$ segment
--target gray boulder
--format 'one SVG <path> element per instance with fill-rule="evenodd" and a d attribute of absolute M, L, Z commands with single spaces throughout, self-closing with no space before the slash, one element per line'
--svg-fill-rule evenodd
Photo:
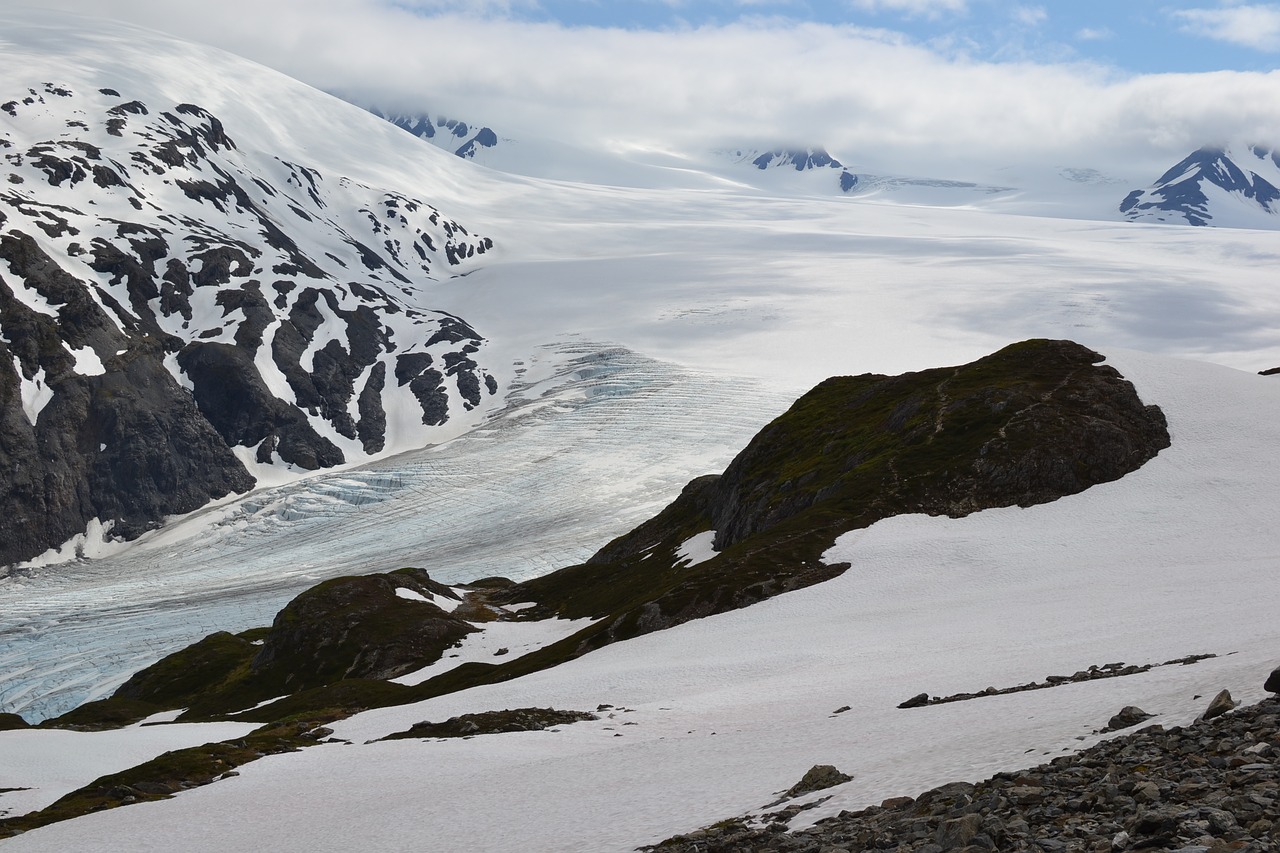
<path fill-rule="evenodd" d="M 1134 726 L 1154 716 L 1135 706 L 1127 706 L 1111 718 L 1103 731 L 1108 732 L 1115 731 Z"/>
<path fill-rule="evenodd" d="M 1200 720 L 1210 720 L 1220 716 L 1232 710 L 1240 704 L 1233 700 L 1228 690 L 1224 689 L 1220 693 L 1216 695 L 1200 718 Z"/>

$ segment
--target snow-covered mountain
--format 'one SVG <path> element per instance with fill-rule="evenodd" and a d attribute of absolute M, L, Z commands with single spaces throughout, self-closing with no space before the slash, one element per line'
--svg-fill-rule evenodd
<path fill-rule="evenodd" d="M 1202 147 L 1171 168 L 1149 187 L 1131 192 L 1120 204 L 1119 210 L 1129 221 L 1275 229 L 1280 227 L 1280 154 L 1266 147 L 1250 146 Z"/>
<path fill-rule="evenodd" d="M 830 170 L 834 173 L 834 187 L 844 193 L 852 192 L 858 185 L 860 178 L 821 147 L 800 148 L 778 147 L 769 150 L 749 149 L 725 149 L 716 153 L 735 165 L 746 166 L 762 171 L 777 170 L 788 170 L 799 172 Z"/>
<path fill-rule="evenodd" d="M 463 121 L 442 116 L 433 116 L 428 113 L 407 114 L 387 113 L 372 107 L 370 112 L 417 137 L 430 142 L 443 149 L 460 157 L 474 159 L 483 151 L 498 146 L 500 141 L 495 132 L 488 127 L 474 127 Z"/>
<path fill-rule="evenodd" d="M 29 558 L 96 525 L 130 538 L 162 520 L 254 484 L 253 471 L 273 467 L 308 470 L 346 464 L 430 441 L 433 428 L 485 406 L 499 386 L 481 362 L 484 339 L 463 318 L 431 308 L 430 286 L 476 269 L 494 245 L 405 186 L 377 187 L 289 159 L 198 104 L 174 101 L 108 76 L 92 87 L 8 73 L 0 114 L 0 158 L 6 179 L 0 194 L 0 388 L 0 458 L 21 472 L 0 487 L 0 513 L 5 519 L 0 564 Z"/>

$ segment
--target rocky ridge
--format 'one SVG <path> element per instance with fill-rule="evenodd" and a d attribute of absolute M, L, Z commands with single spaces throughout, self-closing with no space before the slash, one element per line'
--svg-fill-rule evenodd
<path fill-rule="evenodd" d="M 1280 698 L 1273 697 L 1258 704 L 1171 729 L 1155 725 L 1023 771 L 1001 773 L 979 783 L 954 782 L 913 797 L 896 797 L 856 812 L 844 811 L 809 828 L 791 833 L 788 822 L 803 810 L 799 805 L 757 818 L 741 818 L 639 849 L 667 853 L 733 853 L 751 851 L 782 853 L 850 853 L 862 850 L 918 851 L 924 853 L 948 851 L 1034 850 L 1055 853 L 1070 851 L 1175 850 L 1191 853 L 1280 850 Z"/>
<path fill-rule="evenodd" d="M 859 186 L 859 177 L 820 146 L 811 148 L 779 147 L 767 150 L 749 149 L 725 149 L 717 153 L 735 163 L 750 166 L 761 171 L 784 169 L 800 172 L 830 170 L 836 173 L 839 190 L 843 193 L 850 193 Z"/>
<path fill-rule="evenodd" d="M 1197 150 L 1172 167 L 1147 188 L 1132 191 L 1120 204 L 1119 210 L 1129 221 L 1185 224 L 1200 226 L 1221 224 L 1238 225 L 1238 217 L 1245 216 L 1253 227 L 1276 227 L 1274 219 L 1280 208 L 1280 152 L 1256 145 L 1239 148 L 1206 146 Z"/>
<path fill-rule="evenodd" d="M 498 385 L 480 361 L 485 340 L 461 318 L 429 308 L 431 282 L 474 269 L 494 244 L 402 189 L 367 186 L 256 150 L 208 110 L 191 103 L 146 103 L 114 88 L 85 91 L 44 81 L 16 90 L 0 104 L 0 354 L 0 467 L 8 473 L 0 487 L 0 565 L 27 559 L 85 532 L 91 523 L 126 539 L 222 496 L 252 488 L 254 464 L 306 470 L 332 466 L 427 441 L 431 429 L 484 404 Z"/>
<path fill-rule="evenodd" d="M 466 122 L 439 115 L 433 116 L 429 113 L 386 113 L 376 108 L 368 108 L 372 114 L 387 121 L 418 138 L 431 143 L 464 159 L 474 159 L 480 150 L 497 147 L 501 141 L 490 127 L 470 125 Z"/>

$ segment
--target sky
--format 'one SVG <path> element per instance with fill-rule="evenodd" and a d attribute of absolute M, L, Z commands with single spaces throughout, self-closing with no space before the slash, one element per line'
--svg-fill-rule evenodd
<path fill-rule="evenodd" d="M 680 153 L 722 146 L 822 145 L 849 165 L 920 175 L 982 179 L 1013 162 L 1100 169 L 1130 179 L 1157 175 L 1198 146 L 1233 142 L 1280 147 L 1280 4 L 1208 0 L 1060 0 L 1054 3 L 983 0 L 636 0 L 228 0 L 215 4 L 168 0 L 51 0 L 43 6 L 134 23 L 222 47 L 359 103 L 393 111 L 445 113 L 512 138 L 539 136 L 592 148 Z"/>

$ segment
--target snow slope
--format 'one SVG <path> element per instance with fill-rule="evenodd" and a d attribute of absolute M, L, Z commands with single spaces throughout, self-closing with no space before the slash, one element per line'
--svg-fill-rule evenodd
<path fill-rule="evenodd" d="M 1280 386 L 1267 379 L 1212 365 L 1115 352 L 1110 361 L 1167 414 L 1174 444 L 1132 476 L 1030 509 L 987 510 L 961 519 L 899 517 L 840 538 L 827 558 L 852 561 L 854 568 L 835 580 L 736 611 L 608 647 L 551 671 L 414 705 L 364 713 L 334 726 L 336 736 L 352 741 L 266 759 L 241 768 L 241 776 L 166 801 L 100 813 L 9 840 L 12 850 L 150 850 L 151 839 L 192 851 L 233 849 L 336 850 L 356 844 L 378 849 L 408 849 L 428 838 L 437 849 L 620 851 L 770 804 L 813 763 L 830 763 L 855 776 L 799 823 L 940 784 L 1031 764 L 1096 741 L 1095 730 L 1124 705 L 1138 704 L 1165 724 L 1187 724 L 1221 687 L 1246 700 L 1260 698 L 1280 640 L 1273 616 L 1280 595 L 1271 581 L 1280 540 L 1266 510 L 1280 497 L 1280 471 L 1268 449 L 1280 438 Z M 545 732 L 483 736 L 464 741 L 367 742 L 422 720 L 527 705 L 591 710 L 603 703 L 602 719 Z M 1206 651 L 1221 656 L 1192 666 L 1158 667 L 1144 674 L 910 710 L 895 705 L 922 690 L 936 695 L 1018 684 L 1114 661 L 1149 664 Z"/>
<path fill-rule="evenodd" d="M 3 27 L 5 67 L 90 92 L 109 84 L 140 86 L 169 103 L 200 103 L 235 129 L 242 157 L 267 152 L 372 186 L 402 187 L 492 235 L 500 251 L 469 275 L 431 287 L 430 305 L 468 319 L 485 337 L 486 366 L 502 385 L 506 408 L 465 440 L 300 483 L 229 502 L 133 544 L 86 543 L 95 560 L 20 568 L 0 584 L 0 629 L 7 638 L 0 670 L 0 708 L 44 716 L 113 689 L 131 671 L 218 628 L 241 629 L 262 624 L 289 597 L 323 577 L 417 563 L 451 582 L 494 573 L 523 577 L 580 559 L 669 501 L 691 477 L 716 470 L 793 397 L 832 373 L 897 372 L 969 361 L 1014 340 L 1035 336 L 1071 338 L 1105 351 L 1118 346 L 1257 369 L 1280 365 L 1280 299 L 1272 286 L 1277 255 L 1272 233 L 1020 216 L 962 207 L 768 194 L 733 186 L 632 188 L 554 182 L 500 174 L 428 147 L 384 121 L 272 72 L 220 52 L 106 22 L 75 26 L 34 12 Z M 1086 185 L 1112 190 L 1101 176 L 1072 172 Z"/>

